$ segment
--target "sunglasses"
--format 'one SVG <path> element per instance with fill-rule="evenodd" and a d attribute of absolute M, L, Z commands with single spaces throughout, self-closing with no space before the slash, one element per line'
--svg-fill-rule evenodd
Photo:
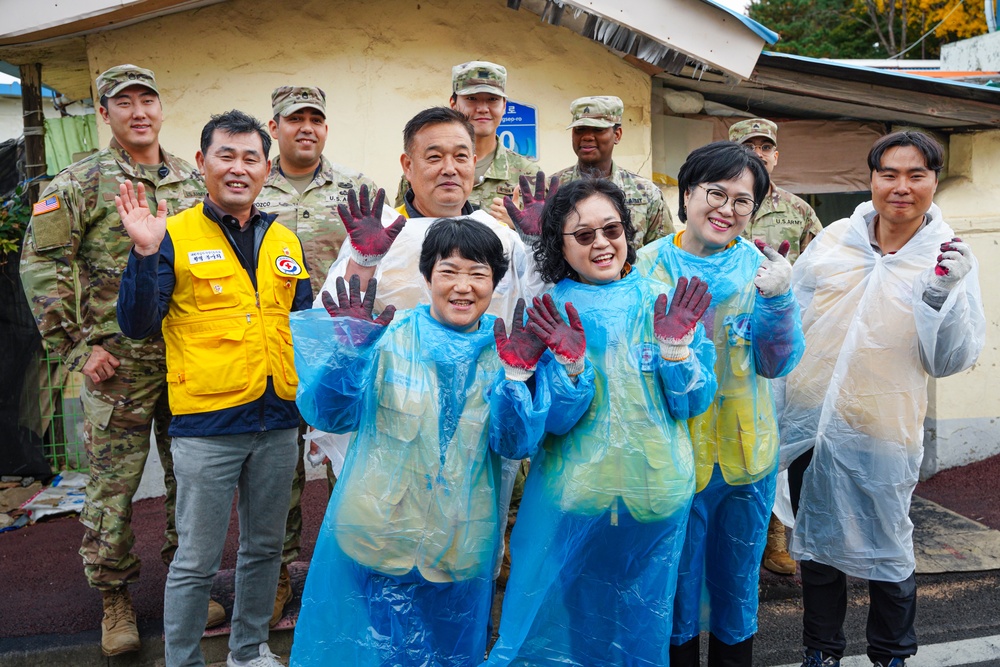
<path fill-rule="evenodd" d="M 606 224 L 598 228 L 583 228 L 570 233 L 564 233 L 563 236 L 573 236 L 578 243 L 583 246 L 588 246 L 594 243 L 598 230 L 602 233 L 606 239 L 613 240 L 621 237 L 624 232 L 624 224 L 620 221 L 614 221 Z"/>

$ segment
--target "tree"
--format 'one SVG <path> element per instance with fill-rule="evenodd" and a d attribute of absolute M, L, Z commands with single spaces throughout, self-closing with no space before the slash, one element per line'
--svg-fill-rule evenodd
<path fill-rule="evenodd" d="M 886 58 L 902 54 L 907 58 L 938 58 L 941 44 L 986 33 L 983 0 L 753 0 L 748 15 L 779 33 L 782 38 L 775 47 L 776 51 L 814 57 L 861 58 Z"/>

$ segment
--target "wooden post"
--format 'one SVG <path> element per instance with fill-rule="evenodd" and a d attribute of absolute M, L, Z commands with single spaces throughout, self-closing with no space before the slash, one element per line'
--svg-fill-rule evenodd
<path fill-rule="evenodd" d="M 47 170 L 44 140 L 44 115 L 42 104 L 41 63 L 20 65 L 20 72 L 25 144 L 25 176 L 29 179 L 45 174 Z M 38 200 L 39 182 L 34 182 L 29 187 L 29 201 L 33 203 Z"/>

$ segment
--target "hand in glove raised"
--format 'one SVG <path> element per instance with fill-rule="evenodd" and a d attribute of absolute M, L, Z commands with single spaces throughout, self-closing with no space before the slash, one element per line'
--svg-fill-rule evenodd
<path fill-rule="evenodd" d="M 518 299 L 514 312 L 510 335 L 508 337 L 503 319 L 497 318 L 494 325 L 494 334 L 496 342 L 497 351 L 505 370 L 507 380 L 525 381 L 531 377 L 538 361 L 546 348 L 545 343 L 524 324 L 524 315 L 525 303 L 523 299 Z"/>
<path fill-rule="evenodd" d="M 784 294 L 790 287 L 792 270 L 791 265 L 786 258 L 790 248 L 790 244 L 787 240 L 782 241 L 777 252 L 760 239 L 754 239 L 754 243 L 766 259 L 759 267 L 753 283 L 763 297 L 769 298 Z"/>
<path fill-rule="evenodd" d="M 545 294 L 541 299 L 536 296 L 533 300 L 533 307 L 528 310 L 528 328 L 553 352 L 557 361 L 563 365 L 570 377 L 578 375 L 584 370 L 584 357 L 586 350 L 586 342 L 585 333 L 577 311 L 571 303 L 566 303 L 566 311 L 568 322 L 564 321 L 551 295 Z"/>
<path fill-rule="evenodd" d="M 937 263 L 934 268 L 934 274 L 931 278 L 923 295 L 923 301 L 936 310 L 940 310 L 952 288 L 972 270 L 972 249 L 958 237 L 954 237 L 949 241 L 940 244 L 940 253 L 937 258 Z"/>
<path fill-rule="evenodd" d="M 352 188 L 348 193 L 348 205 L 338 204 L 338 212 L 349 235 L 351 247 L 351 258 L 360 266 L 368 267 L 377 265 L 388 251 L 405 224 L 405 218 L 401 215 L 388 227 L 383 227 L 381 220 L 386 191 L 380 188 L 377 192 L 374 202 L 370 202 L 368 186 L 363 184 L 360 189 L 360 201 Z"/>
<path fill-rule="evenodd" d="M 519 182 L 523 205 L 523 209 L 520 211 L 509 196 L 504 197 L 504 206 L 515 226 L 524 236 L 541 236 L 542 211 L 547 200 L 553 196 L 559 186 L 559 181 L 558 177 L 552 177 L 547 196 L 545 192 L 545 175 L 543 171 L 538 171 L 535 178 L 535 188 L 534 197 L 532 195 L 528 178 L 522 174 L 519 178 Z"/>
<path fill-rule="evenodd" d="M 664 293 L 658 296 L 654 306 L 654 334 L 660 345 L 661 357 L 669 361 L 679 361 L 687 358 L 690 353 L 688 346 L 692 342 L 697 324 L 711 303 L 711 297 L 707 284 L 696 277 L 692 277 L 690 281 L 685 277 L 681 277 L 676 285 L 669 309 L 667 309 L 667 297 Z"/>

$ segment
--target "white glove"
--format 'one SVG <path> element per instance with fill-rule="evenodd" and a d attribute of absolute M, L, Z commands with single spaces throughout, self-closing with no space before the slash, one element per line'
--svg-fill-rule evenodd
<path fill-rule="evenodd" d="M 923 301 L 936 310 L 940 310 L 952 288 L 972 270 L 972 249 L 957 236 L 950 241 L 942 243 L 940 247 L 941 253 L 938 257 L 934 272 L 923 295 Z"/>
<path fill-rule="evenodd" d="M 763 297 L 769 298 L 784 294 L 790 287 L 792 268 L 786 257 L 790 245 L 787 241 L 783 241 L 778 252 L 759 239 L 755 239 L 754 243 L 767 259 L 759 267 L 753 283 Z"/>

